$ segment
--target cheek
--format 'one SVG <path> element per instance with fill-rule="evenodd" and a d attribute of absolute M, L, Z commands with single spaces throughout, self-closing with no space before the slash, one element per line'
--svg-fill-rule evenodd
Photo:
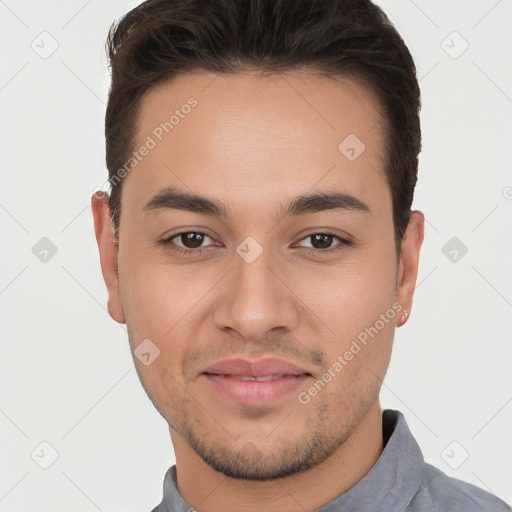
<path fill-rule="evenodd" d="M 205 322 L 203 305 L 211 286 L 219 277 L 198 276 L 199 268 L 174 267 L 134 258 L 125 259 L 125 272 L 121 287 L 123 304 L 132 350 L 144 339 L 149 339 L 154 342 L 160 351 L 158 362 L 166 367 L 174 375 L 181 374 L 180 363 L 188 347 L 194 346 L 199 338 L 197 331 Z"/>
<path fill-rule="evenodd" d="M 328 322 L 337 337 L 346 340 L 349 336 L 354 336 L 362 329 L 371 325 L 392 306 L 395 299 L 395 271 L 392 260 L 384 258 L 376 258 L 365 257 L 330 269 L 322 275 L 318 274 L 315 279 L 318 284 L 314 286 L 298 286 L 299 294 L 310 307 L 323 319 Z"/>
<path fill-rule="evenodd" d="M 378 396 L 380 388 L 388 367 L 391 355 L 394 329 L 392 323 L 387 324 L 380 330 L 374 330 L 375 322 L 359 330 L 355 336 L 344 339 L 338 339 L 337 347 L 332 347 L 327 357 L 329 367 L 325 372 L 335 377 L 328 386 L 329 392 L 328 400 L 339 405 L 343 409 L 350 408 L 357 409 L 363 403 L 371 404 Z"/>
<path fill-rule="evenodd" d="M 174 407 L 173 403 L 167 403 L 169 396 L 177 396 L 183 384 L 181 364 L 184 349 L 183 341 L 191 338 L 182 331 L 189 324 L 193 297 L 188 297 L 186 292 L 190 287 L 176 286 L 177 280 L 169 278 L 170 269 L 128 260 L 125 268 L 130 270 L 126 272 L 122 287 L 123 304 L 131 349 L 134 353 L 133 358 L 140 381 L 158 410 L 162 411 Z M 143 340 L 151 340 L 149 351 L 153 360 L 147 365 L 137 357 L 137 348 Z M 132 266 L 127 265 L 128 261 Z"/>
<path fill-rule="evenodd" d="M 186 310 L 197 291 L 194 283 L 186 284 L 190 281 L 184 276 L 180 274 L 178 269 L 174 269 L 169 265 L 155 263 L 150 256 L 141 252 L 139 255 L 133 254 L 121 260 L 123 269 L 121 282 L 126 313 L 133 319 L 142 321 L 144 326 L 160 334 L 171 328 L 176 319 L 184 315 Z"/>
<path fill-rule="evenodd" d="M 396 322 L 399 316 L 396 305 L 394 281 L 395 273 L 393 258 L 376 258 L 368 256 L 353 264 L 352 268 L 339 269 L 330 281 L 325 281 L 324 293 L 317 293 L 309 296 L 319 312 L 319 316 L 328 324 L 331 330 L 331 336 L 323 340 L 328 365 L 336 376 L 337 385 L 331 388 L 337 389 L 342 400 L 346 400 L 348 395 L 342 389 L 346 389 L 349 394 L 357 389 L 366 389 L 366 394 L 371 395 L 380 384 L 389 363 Z M 340 363 L 333 368 L 336 362 Z"/>
<path fill-rule="evenodd" d="M 352 300 L 359 305 L 360 311 L 369 320 L 376 318 L 387 310 L 392 305 L 395 294 L 396 258 L 393 243 L 382 243 L 380 244 L 374 244 L 367 252 L 361 260 L 359 265 L 357 274 L 352 283 L 353 287 L 352 292 Z"/>

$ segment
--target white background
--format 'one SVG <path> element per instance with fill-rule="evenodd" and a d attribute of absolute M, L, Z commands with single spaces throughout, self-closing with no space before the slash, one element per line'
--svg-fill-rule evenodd
<path fill-rule="evenodd" d="M 108 178 L 104 160 L 104 116 L 109 80 L 104 44 L 109 26 L 139 1 L 62 0 L 30 1 L 0 0 L 0 127 L 1 161 L 0 217 L 2 242 L 0 284 L 1 345 L 0 368 L 0 511 L 150 511 L 161 499 L 164 472 L 175 462 L 167 425 L 147 398 L 134 369 L 125 327 L 114 322 L 106 311 L 107 294 L 101 274 L 90 206 L 90 194 Z M 380 2 L 406 41 L 416 61 L 423 94 L 423 148 L 414 207 L 426 213 L 427 226 L 413 311 L 407 324 L 397 331 L 394 353 L 382 393 L 382 406 L 402 410 L 428 461 L 449 474 L 492 491 L 512 503 L 512 321 L 512 159 L 510 151 L 512 136 L 512 0 L 388 0 Z M 30 456 L 46 440 L 59 454 L 49 469 L 42 469 Z M 31 249 L 43 237 L 48 237 L 59 251 L 44 264 Z M 469 249 L 454 263 L 441 250 L 455 236 Z M 59 47 L 45 60 L 30 46 L 50 50 L 53 38 Z M 470 47 L 457 58 L 452 58 L 464 48 L 464 39 Z M 52 455 L 43 445 L 44 459 Z"/>

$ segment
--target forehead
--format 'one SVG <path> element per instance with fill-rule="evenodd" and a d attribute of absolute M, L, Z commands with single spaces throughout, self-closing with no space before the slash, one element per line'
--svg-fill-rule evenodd
<path fill-rule="evenodd" d="M 378 194 L 382 203 L 390 202 L 384 172 L 384 136 L 382 119 L 378 103 L 370 92 L 358 82 L 344 78 L 328 78 L 303 72 L 262 77 L 252 73 L 236 75 L 222 75 L 200 72 L 179 75 L 150 89 L 142 98 L 139 111 L 135 148 L 152 147 L 132 168 L 123 185 L 123 197 L 129 196 L 141 206 L 147 198 L 165 186 L 174 185 L 215 196 L 224 202 L 254 200 L 267 201 L 288 191 L 292 195 L 324 187 L 331 188 L 339 186 L 340 190 L 356 195 Z"/>

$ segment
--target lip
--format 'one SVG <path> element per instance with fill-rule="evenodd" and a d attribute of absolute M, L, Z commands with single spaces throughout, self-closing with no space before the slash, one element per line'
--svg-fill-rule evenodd
<path fill-rule="evenodd" d="M 249 376 L 262 377 L 268 375 L 299 375 L 309 373 L 306 369 L 301 368 L 289 362 L 276 358 L 264 357 L 266 358 L 254 359 L 235 358 L 224 360 L 214 364 L 203 370 L 203 373 L 207 373 L 220 375 L 241 376 Z"/>
<path fill-rule="evenodd" d="M 214 391 L 223 395 L 240 404 L 258 406 L 272 403 L 290 394 L 313 376 L 306 370 L 291 363 L 277 358 L 250 359 L 236 358 L 219 362 L 205 369 L 201 374 L 209 385 Z M 260 378 L 273 375 L 272 380 L 241 380 L 242 377 L 249 378 Z"/>

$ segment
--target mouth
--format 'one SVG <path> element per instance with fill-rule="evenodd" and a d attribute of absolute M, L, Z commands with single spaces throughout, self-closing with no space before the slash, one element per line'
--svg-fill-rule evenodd
<path fill-rule="evenodd" d="M 232 359 L 219 362 L 206 369 L 201 373 L 211 392 L 224 397 L 239 404 L 256 406 L 260 406 L 273 403 L 290 395 L 308 380 L 313 378 L 312 374 L 305 369 L 286 361 L 273 358 L 265 358 L 256 360 L 240 359 Z"/>
<path fill-rule="evenodd" d="M 273 380 L 281 379 L 283 378 L 290 377 L 293 375 L 280 374 L 282 375 L 268 375 L 259 377 L 251 375 L 231 375 L 227 374 L 221 375 L 213 373 L 206 373 L 206 375 L 217 375 L 220 377 L 228 377 L 237 380 L 245 381 L 262 382 Z"/>

